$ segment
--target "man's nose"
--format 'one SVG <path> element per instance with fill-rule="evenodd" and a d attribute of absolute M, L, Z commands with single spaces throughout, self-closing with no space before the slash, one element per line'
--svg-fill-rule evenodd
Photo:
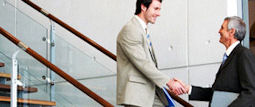
<path fill-rule="evenodd" d="M 160 11 L 159 11 L 155 14 L 158 16 L 160 16 Z"/>

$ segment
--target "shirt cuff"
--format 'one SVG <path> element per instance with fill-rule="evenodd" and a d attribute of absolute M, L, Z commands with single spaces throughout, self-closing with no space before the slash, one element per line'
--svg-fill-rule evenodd
<path fill-rule="evenodd" d="M 190 95 L 192 90 L 192 86 L 189 86 L 188 96 L 189 95 Z"/>
<path fill-rule="evenodd" d="M 167 85 L 165 85 L 167 84 L 163 85 L 162 89 L 163 88 L 169 89 Z"/>

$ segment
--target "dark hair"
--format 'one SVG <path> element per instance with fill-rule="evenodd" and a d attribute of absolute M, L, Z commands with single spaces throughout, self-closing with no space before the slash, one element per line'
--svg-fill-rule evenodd
<path fill-rule="evenodd" d="M 149 8 L 149 7 L 153 0 L 137 0 L 136 4 L 136 8 L 135 15 L 139 14 L 140 12 L 141 14 L 141 5 L 142 3 L 145 7 Z M 161 4 L 162 0 L 161 0 L 157 0 L 160 1 Z"/>

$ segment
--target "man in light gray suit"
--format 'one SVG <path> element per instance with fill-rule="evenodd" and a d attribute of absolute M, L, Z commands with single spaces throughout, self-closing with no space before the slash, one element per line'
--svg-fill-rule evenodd
<path fill-rule="evenodd" d="M 135 16 L 123 27 L 118 36 L 117 41 L 117 104 L 123 105 L 126 107 L 153 107 L 157 106 L 164 107 L 166 103 L 163 98 L 166 96 L 159 93 L 163 86 L 168 86 L 169 88 L 177 93 L 181 93 L 185 91 L 182 85 L 178 83 L 173 79 L 171 79 L 166 75 L 161 72 L 157 69 L 157 63 L 156 59 L 147 29 L 148 23 L 154 24 L 156 21 L 156 17 L 160 16 L 160 12 L 162 0 L 137 0 Z"/>

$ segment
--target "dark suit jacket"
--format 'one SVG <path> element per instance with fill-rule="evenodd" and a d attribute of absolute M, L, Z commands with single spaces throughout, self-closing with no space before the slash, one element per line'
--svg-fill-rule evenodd
<path fill-rule="evenodd" d="M 194 86 L 192 86 L 192 91 L 189 97 L 190 100 L 211 101 L 213 93 L 214 90 L 231 92 L 240 93 L 240 94 L 236 100 L 232 102 L 230 106 L 236 107 L 240 107 L 243 106 L 248 107 L 255 106 L 255 58 L 251 51 L 240 44 L 238 44 L 233 50 L 223 65 L 221 65 L 216 75 L 216 78 L 212 87 L 213 88 L 205 88 Z"/>

